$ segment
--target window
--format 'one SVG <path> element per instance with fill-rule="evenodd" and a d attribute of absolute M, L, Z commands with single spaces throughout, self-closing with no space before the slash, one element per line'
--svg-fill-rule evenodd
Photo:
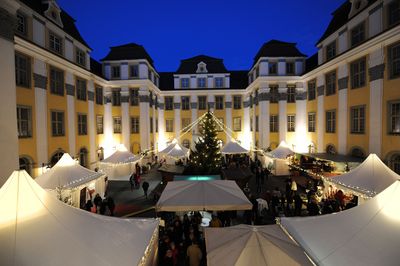
<path fill-rule="evenodd" d="M 86 101 L 87 95 L 87 93 L 86 80 L 81 79 L 77 78 L 76 81 L 76 85 L 77 99 L 79 100 Z"/>
<path fill-rule="evenodd" d="M 150 133 L 153 133 L 153 117 L 150 117 Z"/>
<path fill-rule="evenodd" d="M 85 114 L 78 114 L 78 135 L 87 135 L 87 115 Z"/>
<path fill-rule="evenodd" d="M 365 107 L 363 106 L 358 106 L 356 107 L 352 107 L 351 110 L 350 114 L 351 128 L 351 133 L 356 134 L 361 134 L 365 133 Z"/>
<path fill-rule="evenodd" d="M 356 61 L 352 63 L 351 63 L 350 67 L 351 77 L 351 83 L 352 89 L 363 87 L 365 86 L 366 82 L 366 62 L 365 58 L 363 58 L 361 59 Z"/>
<path fill-rule="evenodd" d="M 257 115 L 255 118 L 255 124 L 256 132 L 259 132 L 259 118 Z"/>
<path fill-rule="evenodd" d="M 49 49 L 59 54 L 62 54 L 62 41 L 61 37 L 60 37 L 55 34 L 51 32 L 49 34 Z"/>
<path fill-rule="evenodd" d="M 182 126 L 181 124 L 182 130 L 189 126 L 191 123 L 191 118 L 182 118 Z"/>
<path fill-rule="evenodd" d="M 113 89 L 112 92 L 112 105 L 115 106 L 120 106 L 121 104 L 121 98 L 120 89 Z"/>
<path fill-rule="evenodd" d="M 173 97 L 169 96 L 166 96 L 165 99 L 165 110 L 173 110 Z"/>
<path fill-rule="evenodd" d="M 394 25 L 400 22 L 400 1 L 398 0 L 394 0 L 396 1 L 391 1 L 388 5 L 388 25 L 389 27 Z"/>
<path fill-rule="evenodd" d="M 296 95 L 296 91 L 295 87 L 291 86 L 288 86 L 287 95 L 287 99 L 288 103 L 294 103 L 295 101 Z"/>
<path fill-rule="evenodd" d="M 277 74 L 277 63 L 275 62 L 270 62 L 269 65 L 269 72 L 270 76 L 272 74 Z"/>
<path fill-rule="evenodd" d="M 315 132 L 316 130 L 316 114 L 314 112 L 310 112 L 309 114 L 308 112 L 308 132 Z"/>
<path fill-rule="evenodd" d="M 287 62 L 286 65 L 286 74 L 289 75 L 294 75 L 295 73 L 295 66 L 294 62 Z"/>
<path fill-rule="evenodd" d="M 278 86 L 271 86 L 270 89 L 270 102 L 273 103 L 278 103 L 279 99 L 279 93 Z"/>
<path fill-rule="evenodd" d="M 181 98 L 182 110 L 189 110 L 190 108 L 190 97 L 188 96 L 182 96 Z"/>
<path fill-rule="evenodd" d="M 336 125 L 336 111 L 334 110 L 329 110 L 331 111 L 326 111 L 326 133 L 335 133 Z"/>
<path fill-rule="evenodd" d="M 138 78 L 139 76 L 139 65 L 130 65 L 129 68 L 129 76 L 134 78 Z"/>
<path fill-rule="evenodd" d="M 216 88 L 220 88 L 224 87 L 224 78 L 222 77 L 216 77 L 215 80 L 215 86 Z"/>
<path fill-rule="evenodd" d="M 88 167 L 88 152 L 86 148 L 81 148 L 79 151 L 79 164 L 84 167 Z"/>
<path fill-rule="evenodd" d="M 180 80 L 181 84 L 181 88 L 189 88 L 189 78 L 181 78 Z"/>
<path fill-rule="evenodd" d="M 222 96 L 215 96 L 215 106 L 216 110 L 222 110 L 224 107 L 224 97 Z"/>
<path fill-rule="evenodd" d="M 115 79 L 120 78 L 120 66 L 112 66 L 111 69 L 111 78 Z"/>
<path fill-rule="evenodd" d="M 365 37 L 365 26 L 363 21 L 362 23 L 361 23 L 353 28 L 351 31 L 351 47 L 353 47 L 358 44 L 359 44 L 364 41 Z"/>
<path fill-rule="evenodd" d="M 61 70 L 51 67 L 50 70 L 50 89 L 51 93 L 63 96 L 64 94 L 64 72 Z"/>
<path fill-rule="evenodd" d="M 207 108 L 207 96 L 198 96 L 198 109 L 201 110 L 206 110 Z"/>
<path fill-rule="evenodd" d="M 138 106 L 139 104 L 139 90 L 137 89 L 130 89 L 130 102 L 131 106 Z"/>
<path fill-rule="evenodd" d="M 242 101 L 242 97 L 240 95 L 237 95 L 233 96 L 233 108 L 236 109 L 241 109 Z"/>
<path fill-rule="evenodd" d="M 20 170 L 24 170 L 29 174 L 31 174 L 31 169 L 32 165 L 31 160 L 25 157 L 20 157 L 19 160 L 19 168 Z"/>
<path fill-rule="evenodd" d="M 279 131 L 278 116 L 279 115 L 271 115 L 270 118 L 270 132 L 277 132 Z"/>
<path fill-rule="evenodd" d="M 400 154 L 397 153 L 391 156 L 389 161 L 389 165 L 392 170 L 398 174 L 400 174 Z"/>
<path fill-rule="evenodd" d="M 97 115 L 96 118 L 96 124 L 97 134 L 103 134 L 104 130 L 103 121 L 103 116 L 99 115 Z"/>
<path fill-rule="evenodd" d="M 308 100 L 314 100 L 316 97 L 316 81 L 314 80 L 308 82 Z"/>
<path fill-rule="evenodd" d="M 326 96 L 332 95 L 336 93 L 336 70 L 325 75 L 326 89 Z"/>
<path fill-rule="evenodd" d="M 173 119 L 166 119 L 166 132 L 173 132 L 173 123 L 174 123 Z"/>
<path fill-rule="evenodd" d="M 131 134 L 136 134 L 140 132 L 139 129 L 140 131 L 139 117 L 131 117 Z"/>
<path fill-rule="evenodd" d="M 50 162 L 51 167 L 53 167 L 59 160 L 63 156 L 64 152 L 60 150 L 57 152 L 51 157 Z"/>
<path fill-rule="evenodd" d="M 390 102 L 388 107 L 389 127 L 389 134 L 400 134 L 400 101 L 395 101 L 397 102 Z"/>
<path fill-rule="evenodd" d="M 287 131 L 290 132 L 295 132 L 295 115 L 288 115 L 287 118 Z"/>
<path fill-rule="evenodd" d="M 64 112 L 62 111 L 52 111 L 51 114 L 52 135 L 53 136 L 64 136 L 65 132 L 64 123 Z"/>
<path fill-rule="evenodd" d="M 30 58 L 27 56 L 17 53 L 15 53 L 15 69 L 16 81 L 16 85 L 29 88 L 30 87 L 31 75 L 31 65 Z"/>
<path fill-rule="evenodd" d="M 205 78 L 198 78 L 197 80 L 197 84 L 198 88 L 206 88 L 207 86 L 207 79 Z"/>
<path fill-rule="evenodd" d="M 121 117 L 113 117 L 113 129 L 114 133 L 121 133 L 122 131 L 122 124 Z"/>
<path fill-rule="evenodd" d="M 82 66 L 86 66 L 86 53 L 82 50 L 78 48 L 76 48 L 76 63 Z"/>
<path fill-rule="evenodd" d="M 25 36 L 27 35 L 27 20 L 26 16 L 18 12 L 17 15 L 17 23 L 16 28 L 17 32 Z"/>
<path fill-rule="evenodd" d="M 336 56 L 336 41 L 333 41 L 333 42 L 327 45 L 326 48 L 326 59 L 327 61 L 331 59 Z"/>
<path fill-rule="evenodd" d="M 24 138 L 31 137 L 32 135 L 32 116 L 31 107 L 23 106 L 17 106 L 17 117 L 18 137 L 20 138 Z"/>
<path fill-rule="evenodd" d="M 95 90 L 96 104 L 101 105 L 103 104 L 103 88 L 101 87 L 96 87 Z"/>
<path fill-rule="evenodd" d="M 241 117 L 234 117 L 233 120 L 233 130 L 236 131 L 241 131 Z"/>
<path fill-rule="evenodd" d="M 388 54 L 389 72 L 390 70 L 389 74 L 391 79 L 400 77 L 400 43 L 398 43 L 388 48 Z"/>

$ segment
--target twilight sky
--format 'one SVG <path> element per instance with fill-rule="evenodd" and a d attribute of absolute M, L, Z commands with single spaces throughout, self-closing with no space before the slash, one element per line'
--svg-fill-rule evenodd
<path fill-rule="evenodd" d="M 245 70 L 250 68 L 254 57 L 263 43 L 271 39 L 275 39 L 291 42 L 296 42 L 301 51 L 309 56 L 316 52 L 315 44 L 326 28 L 331 18 L 331 13 L 345 1 L 343 0 L 227 0 L 206 0 L 200 1 L 182 0 L 57 0 L 61 7 L 77 20 L 77 25 L 83 37 L 93 49 L 92 56 L 98 60 L 106 55 L 110 47 L 132 42 L 143 45 L 155 62 L 156 70 L 161 71 L 176 71 L 180 60 L 200 54 L 204 54 L 224 59 L 224 63 L 229 70 Z"/>

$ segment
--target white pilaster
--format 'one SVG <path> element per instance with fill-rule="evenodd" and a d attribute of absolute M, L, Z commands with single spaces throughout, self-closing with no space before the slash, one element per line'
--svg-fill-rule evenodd
<path fill-rule="evenodd" d="M 377 9 L 375 9 L 375 11 L 373 13 L 369 14 L 368 23 L 368 33 L 370 38 L 378 34 L 382 31 L 383 27 L 383 18 L 382 20 L 383 12 L 383 8 L 381 7 Z"/>
<path fill-rule="evenodd" d="M 68 134 L 68 146 L 69 151 L 68 151 L 71 156 L 75 156 L 76 152 L 76 128 L 75 124 L 76 122 L 75 102 L 75 96 L 73 95 L 69 95 L 67 89 L 67 112 Z M 75 82 L 74 75 L 70 72 L 67 71 L 65 76 L 66 78 L 66 86 L 72 86 L 74 89 L 74 95 L 76 90 L 75 87 Z"/>
<path fill-rule="evenodd" d="M 88 97 L 88 123 L 89 145 L 89 155 L 90 165 L 91 165 L 97 161 L 97 156 L 95 139 L 96 135 L 96 127 L 95 123 L 96 119 L 94 109 L 94 84 L 92 80 L 91 79 L 88 83 L 88 95 L 90 95 L 90 97 Z"/>
<path fill-rule="evenodd" d="M 319 153 L 323 153 L 325 149 L 324 144 L 325 122 L 324 98 L 324 76 L 322 75 L 317 77 L 317 130 L 317 152 Z"/>
<path fill-rule="evenodd" d="M 156 135 L 157 137 L 156 130 L 156 99 L 155 101 L 156 97 L 157 96 L 153 95 L 153 99 L 152 114 L 152 120 L 153 136 L 153 142 L 154 146 L 153 149 L 156 149 L 157 147 L 156 142 L 157 144 L 157 140 Z"/>
<path fill-rule="evenodd" d="M 286 143 L 287 125 L 287 89 L 286 84 L 281 84 L 278 86 L 280 86 L 278 90 L 279 92 L 279 100 L 278 105 L 279 111 L 279 141 L 285 141 Z"/>
<path fill-rule="evenodd" d="M 112 154 L 113 150 L 113 148 L 116 144 L 115 142 L 114 144 L 113 131 L 113 124 L 112 113 L 111 92 L 111 88 L 107 87 L 109 88 L 104 88 L 104 94 L 105 98 L 104 107 L 104 123 L 103 127 L 104 137 L 104 141 L 103 145 L 105 158 L 106 158 Z"/>
<path fill-rule="evenodd" d="M 181 129 L 181 96 L 179 95 L 174 95 L 174 121 L 175 137 L 178 139 Z"/>
<path fill-rule="evenodd" d="M 215 108 L 215 95 L 210 93 L 207 98 L 210 111 L 213 112 L 214 112 Z"/>
<path fill-rule="evenodd" d="M 269 147 L 270 143 L 270 109 L 270 102 L 269 97 L 270 89 L 267 84 L 263 84 L 261 88 L 259 90 L 259 98 L 260 96 L 259 103 L 259 138 L 260 142 L 259 147 L 265 149 Z"/>
<path fill-rule="evenodd" d="M 166 146 L 165 129 L 164 109 L 164 98 L 163 96 L 159 96 L 158 99 L 158 105 L 159 103 L 158 110 L 158 146 L 157 144 L 158 151 L 159 151 L 163 150 Z"/>
<path fill-rule="evenodd" d="M 249 95 L 246 95 L 244 100 L 243 107 L 244 105 L 244 110 L 243 115 L 244 113 L 243 121 L 244 119 L 243 126 L 242 143 L 243 147 L 247 148 L 248 150 L 251 146 L 251 142 L 250 125 L 250 105 L 249 101 L 250 101 Z"/>
<path fill-rule="evenodd" d="M 120 75 L 122 80 L 127 80 L 128 78 L 128 63 L 124 62 L 125 63 L 121 63 L 120 71 L 121 71 Z M 128 146 L 127 148 L 129 149 Z"/>
<path fill-rule="evenodd" d="M 198 103 L 198 100 L 197 95 L 193 95 L 193 93 L 190 98 L 191 106 L 191 121 L 192 123 L 197 120 L 198 116 L 197 118 L 198 109 L 197 107 Z M 198 127 L 196 126 L 194 127 L 193 128 L 193 133 L 196 134 L 198 133 Z"/>
<path fill-rule="evenodd" d="M 347 154 L 347 143 L 348 121 L 348 106 L 347 101 L 348 95 L 348 68 L 347 64 L 339 65 L 338 72 L 339 86 L 338 95 L 339 99 L 338 100 L 338 125 L 339 125 L 337 129 L 338 133 L 338 154 Z M 347 82 L 343 82 L 346 80 Z"/>
<path fill-rule="evenodd" d="M 226 126 L 231 130 L 233 130 L 232 125 L 232 95 L 228 94 L 226 95 L 225 96 L 225 117 L 226 121 L 224 121 Z M 232 136 L 228 136 L 227 134 L 226 139 L 228 141 L 230 140 Z"/>
<path fill-rule="evenodd" d="M 121 111 L 122 131 L 122 142 L 125 147 L 129 150 L 130 150 L 130 125 L 129 104 L 129 88 L 127 87 L 122 87 L 121 90 Z M 139 125 L 139 129 L 141 132 L 142 127 L 141 122 Z"/>
<path fill-rule="evenodd" d="M 278 62 L 277 67 L 278 65 L 278 70 L 277 68 L 278 74 L 279 76 L 283 76 L 286 75 L 286 63 L 284 59 L 280 59 Z"/>
<path fill-rule="evenodd" d="M 252 111 L 251 115 L 252 117 L 252 130 L 253 128 L 252 135 L 252 146 L 255 146 L 256 140 L 256 104 L 254 103 L 255 101 L 255 93 L 253 93 L 253 100 Z"/>
<path fill-rule="evenodd" d="M 142 87 L 139 89 L 140 105 L 140 140 L 141 150 L 143 151 L 147 149 L 150 149 L 150 137 L 149 116 L 149 91 L 147 87 Z"/>
<path fill-rule="evenodd" d="M 33 29 L 32 32 L 33 38 L 33 42 L 42 47 L 45 47 L 45 26 L 44 22 L 41 21 L 34 17 L 33 17 L 32 21 L 32 25 Z"/>
<path fill-rule="evenodd" d="M 140 62 L 139 65 L 139 78 L 142 79 L 147 79 L 148 77 L 148 67 L 146 63 L 142 62 Z"/>
<path fill-rule="evenodd" d="M 260 60 L 259 67 L 259 75 L 262 76 L 267 76 L 268 74 L 268 61 L 264 59 L 265 60 Z"/>
<path fill-rule="evenodd" d="M 310 141 L 306 138 L 307 134 L 307 116 L 306 95 L 306 91 L 305 87 L 303 83 L 296 83 L 296 112 L 295 129 L 296 135 L 295 139 L 296 143 L 294 143 L 296 152 L 307 152 Z"/>

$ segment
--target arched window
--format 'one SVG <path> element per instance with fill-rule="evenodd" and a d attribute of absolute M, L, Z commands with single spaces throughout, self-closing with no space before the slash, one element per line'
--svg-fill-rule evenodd
<path fill-rule="evenodd" d="M 86 148 L 81 148 L 79 151 L 79 161 L 80 165 L 84 167 L 88 167 L 88 152 Z"/>
<path fill-rule="evenodd" d="M 25 170 L 27 173 L 31 175 L 32 166 L 32 162 L 29 158 L 25 157 L 20 157 L 19 160 L 19 169 L 21 170 Z"/>
<path fill-rule="evenodd" d="M 51 158 L 50 161 L 50 166 L 53 167 L 59 160 L 63 155 L 64 153 L 63 151 L 59 151 L 55 153 L 54 154 Z"/>
<path fill-rule="evenodd" d="M 389 162 L 389 166 L 392 170 L 398 174 L 400 174 L 400 153 L 395 153 L 397 154 L 393 154 L 390 158 Z"/>
<path fill-rule="evenodd" d="M 336 149 L 334 145 L 327 145 L 326 149 L 326 153 L 331 154 L 336 154 Z"/>
<path fill-rule="evenodd" d="M 184 139 L 182 142 L 182 145 L 187 148 L 191 147 L 190 146 L 190 141 L 188 139 Z"/>
<path fill-rule="evenodd" d="M 365 154 L 363 150 L 359 148 L 355 147 L 357 148 L 353 148 L 351 151 L 351 156 L 359 158 L 365 158 Z"/>

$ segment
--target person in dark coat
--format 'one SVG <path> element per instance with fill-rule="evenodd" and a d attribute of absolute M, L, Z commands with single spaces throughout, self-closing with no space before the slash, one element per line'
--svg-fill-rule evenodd
<path fill-rule="evenodd" d="M 107 205 L 110 211 L 110 216 L 114 216 L 115 204 L 115 203 L 112 197 L 108 197 L 107 200 Z"/>
<path fill-rule="evenodd" d="M 85 210 L 91 212 L 91 208 L 93 207 L 92 201 L 90 199 L 86 202 L 85 206 Z"/>
<path fill-rule="evenodd" d="M 99 211 L 102 201 L 102 199 L 99 193 L 97 193 L 93 201 L 93 202 L 96 207 L 97 212 Z"/>
<path fill-rule="evenodd" d="M 135 187 L 135 173 L 131 173 L 133 174 L 131 175 L 129 180 L 131 188 L 131 190 L 132 192 Z"/>
<path fill-rule="evenodd" d="M 106 213 L 107 205 L 108 205 L 106 197 L 105 200 L 104 198 L 100 205 L 100 214 L 103 215 Z"/>
<path fill-rule="evenodd" d="M 301 213 L 303 202 L 299 194 L 297 192 L 294 197 L 295 209 L 295 216 L 301 216 Z"/>
<path fill-rule="evenodd" d="M 144 181 L 142 185 L 142 186 L 146 199 L 148 198 L 148 193 L 147 195 L 149 187 L 149 183 L 146 181 Z"/>

